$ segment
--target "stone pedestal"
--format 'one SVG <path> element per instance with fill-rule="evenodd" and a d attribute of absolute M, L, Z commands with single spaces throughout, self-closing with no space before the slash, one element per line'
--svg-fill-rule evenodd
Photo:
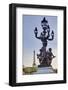
<path fill-rule="evenodd" d="M 38 67 L 38 68 L 37 72 L 32 73 L 35 74 L 48 74 L 53 73 L 57 73 L 57 70 L 56 70 L 51 67 Z"/>

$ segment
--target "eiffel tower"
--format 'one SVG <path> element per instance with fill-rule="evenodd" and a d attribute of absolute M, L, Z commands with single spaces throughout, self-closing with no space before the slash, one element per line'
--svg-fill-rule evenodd
<path fill-rule="evenodd" d="M 35 49 L 33 52 L 33 66 L 36 66 L 35 57 Z"/>

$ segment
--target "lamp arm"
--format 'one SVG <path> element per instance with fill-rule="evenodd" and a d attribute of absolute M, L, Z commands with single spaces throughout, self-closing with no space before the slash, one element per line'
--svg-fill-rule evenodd
<path fill-rule="evenodd" d="M 41 39 L 41 37 L 38 37 L 36 34 L 35 36 L 37 39 Z"/>
<path fill-rule="evenodd" d="M 54 37 L 53 35 L 52 38 L 48 38 L 49 41 L 51 41 L 55 38 Z"/>

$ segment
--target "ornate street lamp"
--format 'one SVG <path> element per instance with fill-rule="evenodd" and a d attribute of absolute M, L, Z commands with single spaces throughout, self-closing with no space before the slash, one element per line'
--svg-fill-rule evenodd
<path fill-rule="evenodd" d="M 42 21 L 41 20 L 41 25 L 43 30 L 40 35 L 39 37 L 38 35 L 38 31 L 36 26 L 34 32 L 36 38 L 41 40 L 43 45 L 43 47 L 41 49 L 40 54 L 37 54 L 37 55 L 39 59 L 40 60 L 38 61 L 43 61 L 43 63 L 40 62 L 40 65 L 44 65 L 42 64 L 47 65 L 48 64 L 44 61 L 47 61 L 46 58 L 46 49 L 48 42 L 48 41 L 52 41 L 54 38 L 54 33 L 53 29 L 50 35 L 50 27 L 48 23 L 48 22 L 45 17 L 44 17 Z M 41 56 L 42 53 L 43 56 Z M 41 57 L 41 60 L 40 59 Z"/>

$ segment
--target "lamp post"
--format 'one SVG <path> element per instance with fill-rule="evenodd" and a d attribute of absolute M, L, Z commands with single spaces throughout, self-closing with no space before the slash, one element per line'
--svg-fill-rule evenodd
<path fill-rule="evenodd" d="M 42 58 L 43 60 L 46 55 L 46 49 L 48 42 L 48 41 L 52 41 L 54 38 L 54 31 L 52 30 L 51 34 L 50 31 L 50 27 L 48 23 L 48 22 L 45 17 L 44 17 L 42 21 L 41 20 L 41 25 L 43 30 L 40 35 L 39 37 L 38 34 L 38 30 L 36 26 L 34 32 L 36 38 L 40 40 L 41 40 L 43 47 L 41 49 L 42 52 L 39 52 L 43 54 L 43 58 L 40 54 L 38 55 L 37 55 L 39 59 L 40 56 L 42 62 Z M 40 63 L 41 65 L 41 62 Z M 45 62 L 45 64 L 46 64 L 46 63 Z"/>

